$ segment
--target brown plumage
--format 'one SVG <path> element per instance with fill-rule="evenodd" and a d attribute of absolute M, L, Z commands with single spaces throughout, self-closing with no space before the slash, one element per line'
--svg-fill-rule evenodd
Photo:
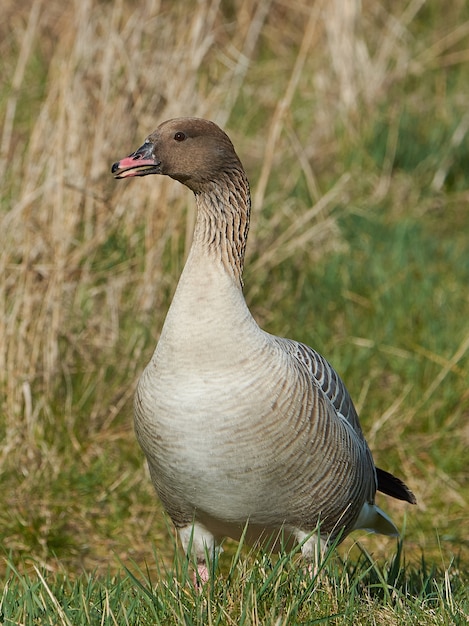
<path fill-rule="evenodd" d="M 306 538 L 320 525 L 322 541 L 342 537 L 358 527 L 394 536 L 398 531 L 392 522 L 375 504 L 375 489 L 415 504 L 415 497 L 401 480 L 375 467 L 350 397 L 340 377 L 323 357 L 304 344 L 270 335 L 259 328 L 248 309 L 242 291 L 242 275 L 250 209 L 249 184 L 242 165 L 227 135 L 215 123 L 195 118 L 179 118 L 162 123 L 137 151 L 113 165 L 112 171 L 117 178 L 163 173 L 179 181 L 195 192 L 197 216 L 192 247 L 153 356 L 140 379 L 135 398 L 136 435 L 146 455 L 155 488 L 179 532 L 185 551 L 192 545 L 202 580 L 207 578 L 205 558 L 226 535 L 238 539 L 246 526 L 248 541 L 266 540 L 283 530 L 285 537 L 301 542 L 303 555 L 309 560 L 315 553 L 316 534 Z"/>

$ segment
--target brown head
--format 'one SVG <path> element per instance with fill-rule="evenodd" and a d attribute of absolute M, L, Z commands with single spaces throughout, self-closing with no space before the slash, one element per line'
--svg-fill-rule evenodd
<path fill-rule="evenodd" d="M 198 118 L 177 118 L 163 122 L 148 138 L 140 148 L 127 157 L 113 164 L 112 171 L 116 178 L 122 178 L 155 174 L 167 175 L 179 181 L 197 193 L 207 184 L 235 170 L 243 169 L 229 137 L 213 122 Z"/>

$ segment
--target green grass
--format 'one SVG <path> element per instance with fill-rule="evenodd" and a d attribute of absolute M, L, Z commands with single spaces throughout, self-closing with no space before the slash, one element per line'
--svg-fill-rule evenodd
<path fill-rule="evenodd" d="M 5 624 L 453 624 L 466 623 L 469 610 L 469 486 L 467 466 L 469 402 L 469 185 L 468 158 L 469 10 L 466 2 L 439 3 L 427 0 L 414 15 L 415 2 L 349 3 L 359 12 L 351 22 L 329 2 L 318 0 L 312 20 L 310 3 L 222 2 L 211 12 L 206 2 L 189 15 L 185 2 L 70 4 L 22 0 L 6 7 L 0 28 L 1 112 L 0 278 L 0 623 Z M 308 578 L 295 557 L 252 552 L 228 541 L 210 585 L 200 596 L 190 587 L 188 565 L 175 545 L 172 531 L 155 496 L 131 427 L 133 385 L 154 348 L 190 243 L 194 204 L 187 190 L 153 177 L 121 184 L 110 177 L 111 162 L 133 150 L 162 119 L 189 113 L 212 118 L 227 129 L 248 172 L 255 200 L 245 276 L 246 298 L 262 328 L 303 341 L 322 352 L 342 375 L 355 401 L 377 464 L 404 477 L 418 497 L 416 508 L 379 496 L 379 503 L 404 530 L 402 543 L 356 533 L 327 557 L 317 578 Z"/>
<path fill-rule="evenodd" d="M 416 568 L 402 563 L 402 544 L 398 544 L 395 556 L 391 561 L 379 564 L 363 548 L 353 557 L 340 558 L 331 549 L 324 557 L 315 574 L 304 571 L 290 554 L 282 553 L 274 559 L 268 553 L 256 553 L 254 557 L 239 551 L 229 561 L 224 559 L 224 576 L 214 575 L 200 593 L 194 589 L 186 561 L 177 556 L 169 568 L 162 566 L 157 557 L 156 574 L 129 563 L 120 574 L 96 578 L 93 574 L 83 575 L 75 581 L 65 574 L 52 575 L 36 566 L 29 574 L 21 574 L 11 565 L 7 571 L 7 578 L 0 606 L 0 620 L 5 626 L 13 624 L 89 625 L 211 624 L 348 624 L 352 623 L 367 624 L 464 624 L 469 606 L 466 587 L 467 580 L 462 579 L 457 562 L 450 563 L 446 569 L 429 566 L 423 558 Z M 439 616 L 433 622 L 431 615 Z"/>

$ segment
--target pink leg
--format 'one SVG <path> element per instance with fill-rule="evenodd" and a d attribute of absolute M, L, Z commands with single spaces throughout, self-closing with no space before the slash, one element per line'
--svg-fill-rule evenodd
<path fill-rule="evenodd" d="M 185 553 L 197 558 L 197 570 L 193 573 L 192 580 L 195 588 L 200 591 L 205 584 L 209 581 L 209 570 L 206 563 L 205 554 L 213 554 L 215 550 L 215 540 L 213 536 L 204 526 L 197 522 L 178 529 L 178 531 Z"/>
<path fill-rule="evenodd" d="M 309 577 L 313 578 L 318 575 L 319 570 L 317 562 L 317 560 L 316 559 L 313 565 L 313 563 L 309 563 L 307 567 L 306 571 L 309 576 Z"/>
<path fill-rule="evenodd" d="M 209 571 L 207 567 L 205 562 L 199 562 L 197 566 L 197 571 L 194 571 L 193 575 L 193 579 L 194 587 L 199 591 L 203 590 L 202 589 L 209 580 L 210 576 L 209 575 Z"/>

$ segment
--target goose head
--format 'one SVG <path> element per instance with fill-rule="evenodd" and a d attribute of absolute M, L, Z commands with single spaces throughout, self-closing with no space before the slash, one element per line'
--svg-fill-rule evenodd
<path fill-rule="evenodd" d="M 178 118 L 163 122 L 153 133 L 149 135 L 141 147 L 128 156 L 113 164 L 111 171 L 117 179 L 154 174 L 166 175 L 182 183 L 197 193 L 207 185 L 235 169 L 243 169 L 229 137 L 214 123 L 208 120 L 197 118 Z"/>

